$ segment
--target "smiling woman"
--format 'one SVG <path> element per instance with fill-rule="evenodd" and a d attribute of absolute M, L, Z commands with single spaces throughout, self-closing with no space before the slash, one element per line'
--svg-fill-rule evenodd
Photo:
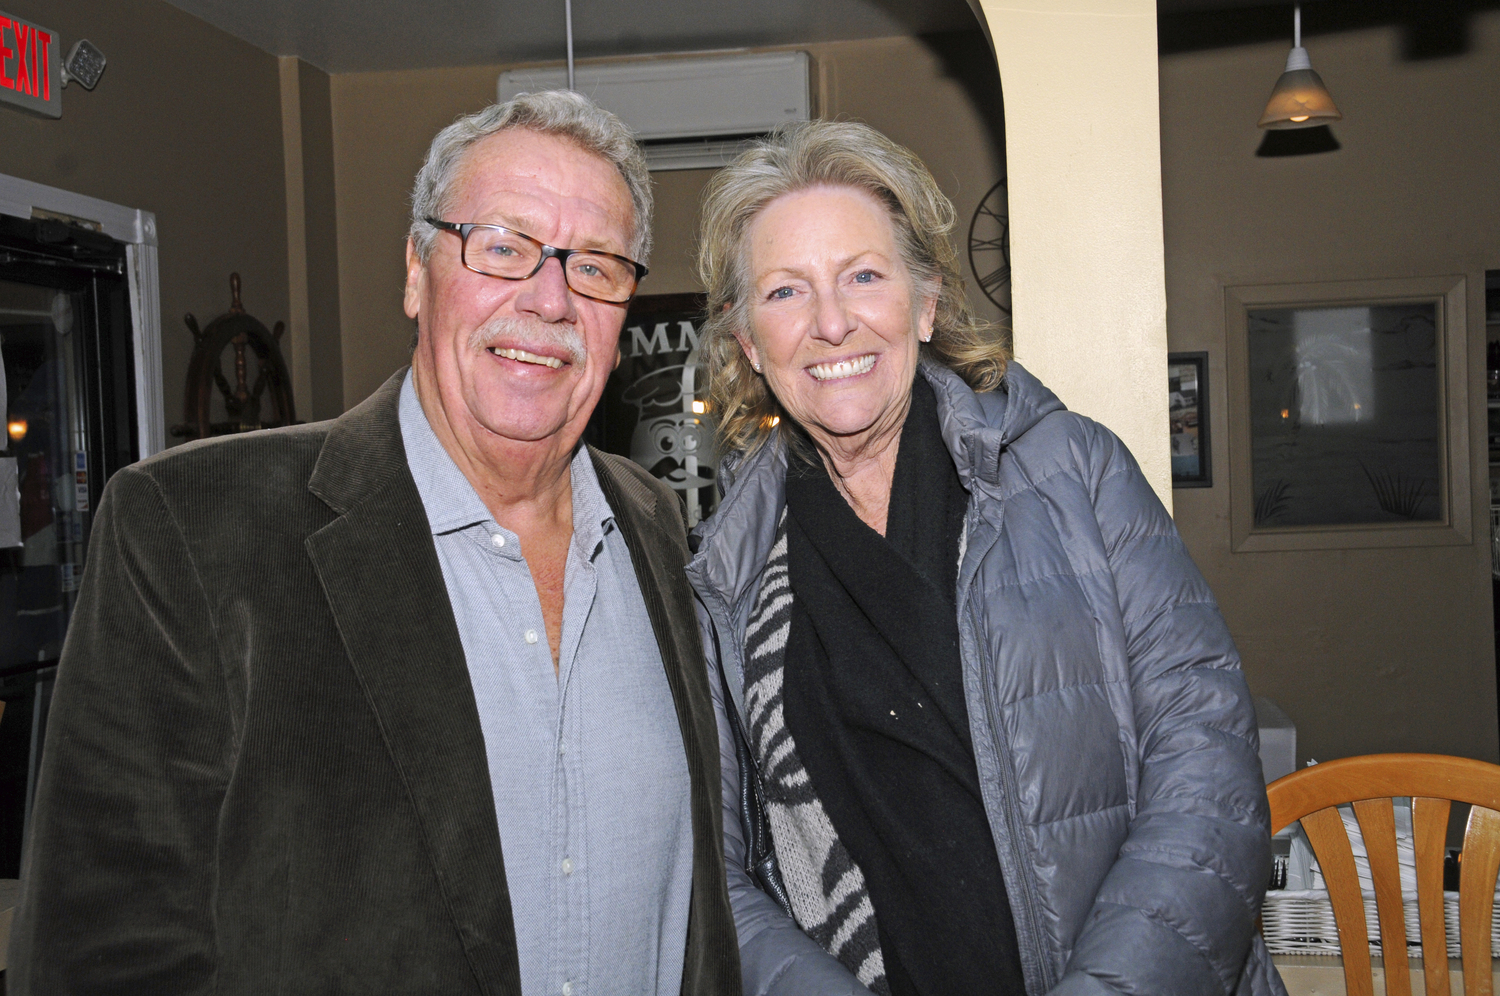
<path fill-rule="evenodd" d="M 865 522 L 878 532 L 885 532 L 885 508 L 901 428 L 906 419 L 920 343 L 930 340 L 940 278 L 916 284 L 901 258 L 889 212 L 868 192 L 850 187 L 820 186 L 783 195 L 766 206 L 749 226 L 749 327 L 735 336 L 757 372 L 763 371 L 772 395 L 834 465 L 839 483 Z"/>
<path fill-rule="evenodd" d="M 1009 356 L 1003 333 L 969 314 L 951 240 L 954 213 L 921 161 L 868 126 L 818 121 L 781 133 L 745 154 L 711 181 L 703 213 L 700 266 L 710 309 L 703 340 L 714 410 L 721 412 L 723 499 L 697 536 L 688 574 L 700 598 L 704 645 L 719 672 L 726 861 L 747 992 L 809 996 L 867 992 L 911 996 L 1127 991 L 1276 993 L 1280 988 L 1253 926 L 1268 875 L 1269 839 L 1252 704 L 1224 623 L 1169 519 L 1125 447 L 1106 429 L 1069 411 Z"/>
<path fill-rule="evenodd" d="M 711 403 L 724 415 L 719 428 L 727 449 L 755 449 L 769 438 L 770 421 L 783 415 L 783 409 L 742 348 L 741 333 L 750 328 L 752 299 L 747 286 L 751 278 L 746 257 L 750 229 L 767 206 L 788 194 L 840 190 L 845 197 L 863 195 L 882 207 L 893 250 L 912 285 L 935 295 L 934 311 L 926 327 L 931 335 L 919 352 L 957 372 L 974 390 L 991 390 L 999 384 L 1010 356 L 1005 331 L 976 319 L 966 301 L 959 260 L 949 235 L 956 219 L 953 208 L 917 157 L 866 126 L 843 122 L 816 122 L 788 134 L 788 141 L 764 144 L 715 177 L 706 190 L 701 227 L 699 277 L 709 290 L 704 338 L 705 363 L 715 395 Z"/>

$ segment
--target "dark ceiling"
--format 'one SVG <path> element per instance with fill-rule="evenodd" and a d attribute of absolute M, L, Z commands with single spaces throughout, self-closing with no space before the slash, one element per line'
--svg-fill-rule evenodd
<path fill-rule="evenodd" d="M 1395 25 L 1401 29 L 1403 57 L 1414 60 L 1447 57 L 1469 51 L 1472 15 L 1483 11 L 1500 9 L 1500 0 L 1309 0 L 1303 4 L 1303 33 L 1311 36 Z M 1158 0 L 1160 52 L 1165 53 L 1227 47 L 1283 39 L 1290 42 L 1292 27 L 1292 2 L 1266 3 L 1261 0 Z"/>
<path fill-rule="evenodd" d="M 169 0 L 173 5 L 276 55 L 295 55 L 329 72 L 405 69 L 563 59 L 565 55 L 564 0 L 438 0 L 419 4 L 406 0 Z M 753 0 L 635 0 L 573 0 L 574 45 L 577 58 L 708 50 L 972 30 L 977 24 L 966 0 Z"/>
<path fill-rule="evenodd" d="M 273 54 L 297 56 L 330 72 L 407 69 L 562 59 L 565 55 L 564 0 L 433 0 L 424 4 L 403 0 L 167 0 L 174 5 Z M 572 0 L 576 56 L 582 58 L 708 50 L 879 37 L 977 31 L 973 0 Z M 1442 57 L 1468 50 L 1470 17 L 1477 11 L 1500 8 L 1500 0 L 1306 0 L 1303 30 L 1308 36 L 1394 24 L 1402 27 L 1404 55 L 1414 59 Z M 1160 47 L 1166 53 L 1290 39 L 1292 3 L 1251 0 L 1158 0 Z"/>

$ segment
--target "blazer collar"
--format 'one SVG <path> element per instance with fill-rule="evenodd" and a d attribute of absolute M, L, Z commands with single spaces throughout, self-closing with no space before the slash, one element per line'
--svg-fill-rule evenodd
<path fill-rule="evenodd" d="M 309 489 L 341 516 L 399 476 L 410 478 L 397 413 L 400 389 L 408 368 L 404 366 L 367 398 L 332 423 L 309 481 Z"/>

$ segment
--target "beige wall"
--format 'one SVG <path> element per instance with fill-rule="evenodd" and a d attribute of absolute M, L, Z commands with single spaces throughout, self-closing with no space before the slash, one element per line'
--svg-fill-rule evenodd
<path fill-rule="evenodd" d="M 1124 439 L 1168 510 L 1173 501 L 1167 434 L 1166 349 L 1155 0 L 1063 0 L 1015 5 L 1007 0 L 980 0 L 998 56 L 1006 109 L 1016 356 L 1072 409 L 1097 419 Z"/>
<path fill-rule="evenodd" d="M 291 370 L 299 419 L 310 421 L 334 418 L 343 412 L 342 352 L 330 76 L 295 57 L 279 57 L 283 147 L 285 161 L 290 314 L 283 350 Z"/>
<path fill-rule="evenodd" d="M 411 183 L 433 134 L 457 116 L 493 102 L 498 74 L 510 65 L 487 67 L 336 75 L 332 82 L 345 404 L 357 404 L 407 359 L 412 327 L 401 311 L 402 253 Z M 959 211 L 959 240 L 966 238 L 969 218 L 1004 166 L 998 79 L 989 53 L 977 32 L 925 39 L 898 38 L 805 46 L 814 59 L 818 105 L 825 116 L 858 117 L 921 154 Z M 698 291 L 691 267 L 699 198 L 708 171 L 656 173 L 656 245 L 643 294 Z M 975 291 L 975 303 L 987 317 L 999 318 L 998 310 Z"/>
<path fill-rule="evenodd" d="M 203 323 L 228 309 L 230 271 L 242 274 L 245 307 L 269 326 L 287 317 L 288 302 L 281 119 L 276 59 L 158 0 L 74 0 L 66 4 L 36 0 L 7 0 L 6 11 L 60 32 L 64 52 L 80 37 L 88 37 L 108 57 L 108 67 L 93 93 L 73 85 L 64 90 L 61 120 L 42 119 L 0 107 L 0 172 L 156 213 L 160 246 L 163 376 L 168 426 L 182 420 L 183 389 L 192 340 L 181 318 L 191 310 Z"/>
<path fill-rule="evenodd" d="M 1481 301 L 1484 269 L 1500 262 L 1500 13 L 1475 17 L 1469 54 L 1421 62 L 1404 61 L 1395 28 L 1307 38 L 1310 55 L 1346 117 L 1332 128 L 1342 148 L 1326 154 L 1283 158 L 1256 157 L 1263 134 L 1254 126 L 1285 58 L 1287 42 L 1175 55 L 1161 59 L 1161 121 L 1169 341 L 1173 349 L 1209 351 L 1215 487 L 1176 491 L 1176 520 L 1217 594 L 1239 644 L 1253 690 L 1278 700 L 1299 726 L 1299 754 L 1320 759 L 1385 750 L 1432 751 L 1497 760 L 1497 722 L 1488 541 Z M 1224 285 L 1454 274 L 1467 274 L 1470 346 L 1468 364 L 1474 541 L 1466 546 L 1232 554 L 1230 546 Z"/>

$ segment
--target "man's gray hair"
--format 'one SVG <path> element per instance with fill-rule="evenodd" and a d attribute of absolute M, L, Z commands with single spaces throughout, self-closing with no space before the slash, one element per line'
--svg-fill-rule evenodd
<path fill-rule="evenodd" d="M 642 263 L 647 263 L 652 241 L 653 194 L 644 155 L 623 122 L 576 91 L 554 90 L 520 94 L 510 101 L 461 117 L 436 135 L 414 185 L 409 235 L 419 258 L 426 263 L 439 230 L 424 219 L 430 217 L 443 218 L 452 197 L 454 183 L 467 150 L 482 139 L 507 129 L 521 129 L 567 138 L 615 166 L 629 189 L 633 207 L 633 236 L 628 255 Z M 464 222 L 472 219 L 443 219 Z"/>

